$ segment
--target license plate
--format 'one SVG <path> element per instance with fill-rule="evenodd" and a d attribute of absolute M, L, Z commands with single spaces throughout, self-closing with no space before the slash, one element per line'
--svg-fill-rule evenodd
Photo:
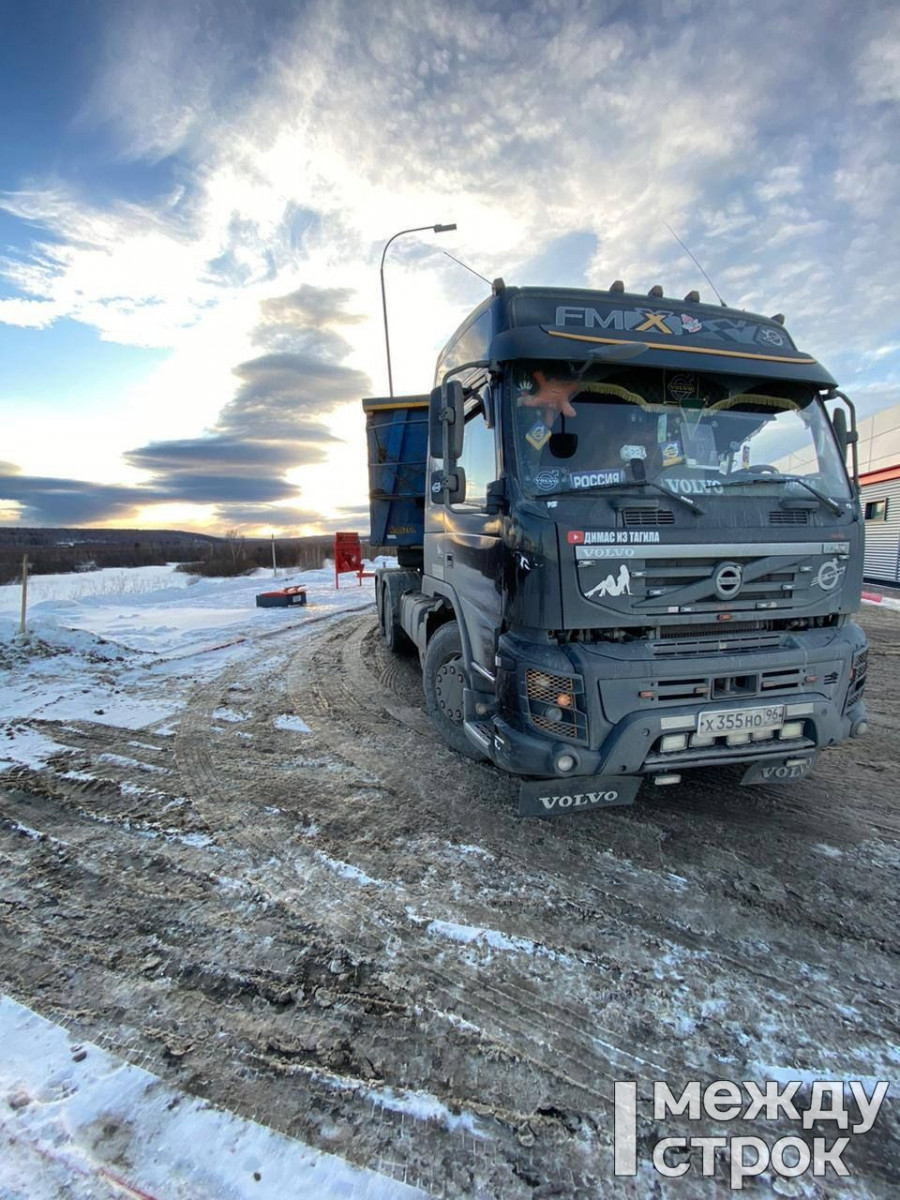
<path fill-rule="evenodd" d="M 733 733 L 746 733 L 774 731 L 781 728 L 784 723 L 784 705 L 772 705 L 751 708 L 707 711 L 701 712 L 698 716 L 697 732 L 702 735 L 719 735 Z"/>
<path fill-rule="evenodd" d="M 524 780 L 520 783 L 518 816 L 549 817 L 562 816 L 604 808 L 633 804 L 642 780 L 640 776 L 615 776 L 609 777 L 583 776 L 566 779 Z"/>

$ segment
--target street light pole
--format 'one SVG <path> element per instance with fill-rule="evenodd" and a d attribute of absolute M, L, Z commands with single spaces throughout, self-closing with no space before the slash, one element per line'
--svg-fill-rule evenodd
<path fill-rule="evenodd" d="M 406 234 L 423 231 L 431 229 L 436 233 L 452 231 L 457 229 L 456 223 L 429 225 L 398 231 L 385 244 L 381 258 L 380 275 L 382 298 L 389 387 L 389 395 L 393 397 L 393 388 L 388 325 L 384 276 L 384 268 L 386 253 L 391 243 L 397 238 Z"/>

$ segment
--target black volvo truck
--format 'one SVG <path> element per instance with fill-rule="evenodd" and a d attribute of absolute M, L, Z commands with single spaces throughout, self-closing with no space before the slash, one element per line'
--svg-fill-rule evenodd
<path fill-rule="evenodd" d="M 702 303 L 695 292 L 676 302 L 655 286 L 647 296 L 627 293 L 619 280 L 607 291 L 507 287 L 497 279 L 490 297 L 467 318 L 440 354 L 431 395 L 366 399 L 373 542 L 397 547 L 399 567 L 377 572 L 376 593 L 382 632 L 391 648 L 418 652 L 430 717 L 451 748 L 520 776 L 520 814 L 547 816 L 634 802 L 642 778 L 671 785 L 693 768 L 740 763 L 743 784 L 784 782 L 807 776 L 820 752 L 864 731 L 867 641 L 852 617 L 860 605 L 863 559 L 853 406 L 818 361 L 795 347 L 780 314 L 771 318 Z"/>

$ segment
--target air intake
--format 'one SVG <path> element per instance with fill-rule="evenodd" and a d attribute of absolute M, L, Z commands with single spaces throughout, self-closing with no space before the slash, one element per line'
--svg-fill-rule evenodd
<path fill-rule="evenodd" d="M 774 510 L 769 513 L 769 524 L 776 526 L 804 526 L 809 524 L 809 511 L 804 509 L 790 510 Z"/>
<path fill-rule="evenodd" d="M 626 507 L 621 510 L 623 525 L 628 526 L 653 526 L 674 523 L 674 515 L 672 510 L 636 507 Z"/>

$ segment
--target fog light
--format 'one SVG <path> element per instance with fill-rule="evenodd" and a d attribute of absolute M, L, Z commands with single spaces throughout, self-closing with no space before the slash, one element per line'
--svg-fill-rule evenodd
<path fill-rule="evenodd" d="M 575 757 L 567 753 L 562 753 L 556 757 L 555 762 L 556 769 L 561 772 L 567 772 L 572 770 L 576 764 Z"/>
<path fill-rule="evenodd" d="M 715 737 L 711 735 L 703 735 L 695 732 L 690 739 L 690 744 L 692 748 L 699 748 L 711 746 L 715 744 Z"/>
<path fill-rule="evenodd" d="M 860 736 L 866 733 L 868 729 L 868 722 L 864 719 L 854 723 L 851 729 L 851 736 L 855 737 Z"/>
<path fill-rule="evenodd" d="M 545 707 L 543 715 L 549 722 L 557 723 L 561 721 L 563 716 L 562 711 L 558 706 L 553 705 L 549 705 Z"/>
<path fill-rule="evenodd" d="M 665 735 L 661 740 L 660 748 L 663 753 L 676 752 L 687 748 L 687 736 L 683 734 Z"/>
<path fill-rule="evenodd" d="M 751 737 L 753 741 L 765 741 L 770 740 L 773 736 L 773 730 L 764 730 L 751 733 Z"/>
<path fill-rule="evenodd" d="M 556 704 L 562 708 L 567 708 L 571 707 L 573 700 L 571 695 L 567 693 L 560 693 L 556 698 Z"/>
<path fill-rule="evenodd" d="M 748 731 L 743 733 L 731 733 L 727 735 L 726 742 L 728 746 L 736 746 L 750 743 L 751 739 L 751 735 Z"/>
<path fill-rule="evenodd" d="M 788 740 L 803 737 L 803 721 L 792 721 L 784 724 L 779 733 L 779 737 L 783 740 Z"/>
<path fill-rule="evenodd" d="M 654 781 L 656 786 L 675 785 L 681 781 L 681 774 L 672 773 L 670 774 L 663 774 L 655 776 Z"/>

